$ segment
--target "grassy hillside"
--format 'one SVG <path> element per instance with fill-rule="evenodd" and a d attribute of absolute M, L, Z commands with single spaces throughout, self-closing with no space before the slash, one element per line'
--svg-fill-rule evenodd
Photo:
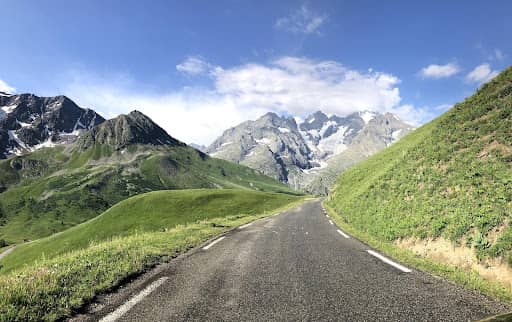
<path fill-rule="evenodd" d="M 115 236 L 126 236 L 137 233 L 163 231 L 179 225 L 210 219 L 237 215 L 241 214 L 245 216 L 266 213 L 300 198 L 286 194 L 268 193 L 237 189 L 219 189 L 215 190 L 201 189 L 194 190 L 158 191 L 142 194 L 122 201 L 95 218 L 57 234 L 19 246 L 15 251 L 4 258 L 1 263 L 3 267 L 0 273 L 32 263 L 36 260 L 44 258 L 48 259 L 60 254 L 86 247 L 90 244 L 110 239 Z"/>
<path fill-rule="evenodd" d="M 66 229 L 96 216 L 118 202 L 138 194 L 158 190 L 194 188 L 238 188 L 274 192 L 294 193 L 288 187 L 249 168 L 209 157 L 187 146 L 171 146 L 131 145 L 124 149 L 117 150 L 107 145 L 94 145 L 86 150 L 80 151 L 62 147 L 39 150 L 29 155 L 0 161 L 0 191 L 6 190 L 0 194 L 0 239 L 4 239 L 9 243 L 19 243 L 25 240 L 34 240 Z"/>
<path fill-rule="evenodd" d="M 284 194 L 258 192 L 239 189 L 219 190 L 208 190 L 158 191 L 136 196 L 121 202 L 94 219 L 56 235 L 21 246 L 2 260 L 3 266 L 0 277 L 0 321 L 51 321 L 65 317 L 99 293 L 116 286 L 129 276 L 140 273 L 175 254 L 184 251 L 236 226 L 264 217 L 301 202 L 303 198 Z M 41 257 L 42 252 L 46 259 L 34 260 Z"/>
<path fill-rule="evenodd" d="M 472 96 L 455 106 L 447 113 L 410 134 L 392 146 L 344 172 L 338 179 L 326 203 L 337 212 L 347 224 L 381 240 L 392 241 L 413 236 L 418 238 L 441 237 L 460 245 L 473 247 L 480 258 L 502 256 L 512 263 L 512 231 L 509 224 L 512 208 L 512 68 L 508 68 L 492 81 L 484 85 Z"/>

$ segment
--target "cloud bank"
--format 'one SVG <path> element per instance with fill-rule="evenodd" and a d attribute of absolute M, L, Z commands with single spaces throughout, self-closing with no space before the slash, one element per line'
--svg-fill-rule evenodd
<path fill-rule="evenodd" d="M 342 116 L 358 111 L 369 110 L 395 113 L 408 122 L 417 125 L 433 117 L 426 108 L 418 108 L 411 105 L 402 104 L 399 89 L 400 79 L 392 74 L 370 70 L 360 71 L 349 68 L 338 62 L 330 60 L 316 60 L 300 57 L 284 56 L 266 63 L 250 63 L 227 68 L 214 65 L 197 56 L 187 58 L 175 67 L 178 72 L 203 78 L 211 84 L 207 87 L 187 87 L 162 93 L 145 90 L 133 79 L 126 75 L 103 77 L 76 71 L 60 90 L 83 106 L 96 109 L 106 117 L 111 117 L 137 109 L 148 115 L 176 138 L 189 143 L 209 144 L 225 130 L 249 119 L 255 119 L 269 111 L 285 115 L 304 117 L 318 110 Z"/>

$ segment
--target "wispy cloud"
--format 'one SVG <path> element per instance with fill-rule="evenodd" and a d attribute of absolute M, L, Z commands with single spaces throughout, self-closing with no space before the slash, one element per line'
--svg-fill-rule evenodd
<path fill-rule="evenodd" d="M 425 67 L 420 70 L 419 75 L 424 78 L 430 78 L 437 79 L 450 77 L 458 73 L 460 70 L 459 66 L 455 63 L 447 63 L 449 64 L 441 65 L 435 64 L 431 64 Z"/>
<path fill-rule="evenodd" d="M 470 72 L 466 75 L 466 81 L 473 83 L 480 83 L 478 84 L 484 83 L 489 81 L 495 77 L 500 73 L 496 70 L 492 70 L 491 66 L 487 63 L 484 63 L 476 67 Z"/>
<path fill-rule="evenodd" d="M 143 88 L 133 79 L 125 75 L 101 77 L 77 71 L 72 78 L 65 81 L 61 92 L 76 100 L 82 106 L 96 109 L 107 117 L 112 117 L 136 108 L 147 114 L 163 127 L 173 136 L 188 143 L 209 144 L 226 129 L 236 125 L 248 119 L 255 119 L 269 111 L 303 117 L 319 109 L 325 112 L 343 116 L 357 111 L 368 110 L 397 113 L 402 119 L 417 125 L 433 117 L 427 109 L 402 104 L 399 89 L 400 79 L 392 74 L 370 70 L 360 71 L 349 68 L 336 61 L 284 56 L 264 64 L 252 63 L 226 68 L 212 64 L 203 59 L 201 65 L 209 67 L 201 69 L 202 73 L 207 73 L 212 83 L 206 87 L 191 87 L 163 92 L 152 92 Z"/>
<path fill-rule="evenodd" d="M 307 34 L 318 33 L 319 28 L 327 21 L 328 17 L 326 14 L 322 14 L 314 12 L 305 5 L 302 5 L 301 7 L 293 12 L 289 15 L 278 19 L 275 24 L 275 28 L 295 33 Z"/>
<path fill-rule="evenodd" d="M 4 81 L 0 79 L 0 92 L 11 93 L 15 93 L 16 91 L 16 89 L 8 84 Z"/>
<path fill-rule="evenodd" d="M 205 60 L 200 56 L 189 56 L 181 63 L 176 66 L 177 71 L 185 74 L 192 75 L 198 75 L 203 74 L 211 70 L 212 66 Z"/>
<path fill-rule="evenodd" d="M 506 57 L 506 55 L 499 49 L 495 49 L 493 53 L 488 56 L 488 59 L 491 60 L 495 60 L 499 62 L 504 61 Z"/>

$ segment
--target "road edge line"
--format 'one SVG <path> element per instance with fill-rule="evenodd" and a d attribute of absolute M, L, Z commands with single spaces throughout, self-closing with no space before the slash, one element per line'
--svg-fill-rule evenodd
<path fill-rule="evenodd" d="M 116 321 L 120 318 L 130 310 L 141 301 L 162 285 L 165 281 L 169 279 L 168 277 L 161 277 L 148 286 L 143 290 L 119 307 L 117 309 L 101 319 L 100 322 L 112 322 Z"/>
<path fill-rule="evenodd" d="M 397 263 L 386 257 L 373 250 L 367 250 L 368 253 L 373 256 L 377 258 L 391 266 L 392 266 L 405 273 L 409 273 L 413 271 L 412 270 L 402 265 Z"/>

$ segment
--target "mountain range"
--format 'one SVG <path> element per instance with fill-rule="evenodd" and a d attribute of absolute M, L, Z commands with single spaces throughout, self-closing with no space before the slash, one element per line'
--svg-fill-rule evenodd
<path fill-rule="evenodd" d="M 81 108 L 64 96 L 45 98 L 28 94 L 16 95 L 1 94 L 0 108 L 4 112 L 0 127 L 7 134 L 3 151 L 4 160 L 0 160 L 0 238 L 12 243 L 40 238 L 65 229 L 94 217 L 119 201 L 148 191 L 193 188 L 239 188 L 264 191 L 297 194 L 285 185 L 254 170 L 247 167 L 211 157 L 174 138 L 145 115 L 136 111 L 107 120 L 91 110 Z"/>
<path fill-rule="evenodd" d="M 351 165 L 379 151 L 395 142 L 414 128 L 400 120 L 396 115 L 389 113 L 384 114 L 367 111 L 354 113 L 344 117 L 330 115 L 317 111 L 303 120 L 298 118 L 281 116 L 274 113 L 268 113 L 254 121 L 247 121 L 227 130 L 205 150 L 209 155 L 251 167 L 296 189 L 319 194 L 326 194 L 338 174 Z"/>
<path fill-rule="evenodd" d="M 95 126 L 106 120 L 93 110 L 80 108 L 71 100 L 65 96 L 47 97 L 39 97 L 32 94 L 11 95 L 0 91 L 0 158 L 5 158 L 13 154 L 19 155 L 45 147 L 50 147 L 61 144 L 73 143 L 84 131 L 90 130 Z"/>
<path fill-rule="evenodd" d="M 342 117 L 316 112 L 303 120 L 269 113 L 254 121 L 247 121 L 226 131 L 208 147 L 200 146 L 191 147 L 171 136 L 148 117 L 138 111 L 107 120 L 91 109 L 82 108 L 65 96 L 41 97 L 31 94 L 14 95 L 0 92 L 0 159 L 0 201 L 0 237 L 14 242 L 41 237 L 69 227 L 95 216 L 112 205 L 131 196 L 152 190 L 192 188 L 238 188 L 291 193 L 296 190 L 325 194 L 337 175 L 346 168 L 393 143 L 413 128 L 394 115 L 369 112 L 361 112 Z"/>

